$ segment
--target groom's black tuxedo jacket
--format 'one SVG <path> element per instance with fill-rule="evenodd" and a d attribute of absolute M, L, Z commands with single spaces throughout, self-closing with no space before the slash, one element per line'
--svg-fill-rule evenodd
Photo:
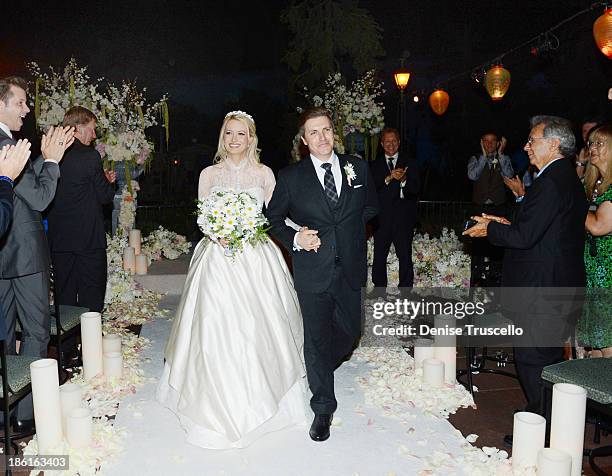
<path fill-rule="evenodd" d="M 310 157 L 280 170 L 273 195 L 268 205 L 266 213 L 272 227 L 271 232 L 292 253 L 295 285 L 297 289 L 304 292 L 319 293 L 325 291 L 330 285 L 336 265 L 340 266 L 345 277 L 352 288 L 357 289 L 365 285 L 367 272 L 366 231 L 365 224 L 379 212 L 375 187 L 367 164 L 364 160 L 346 155 L 338 155 L 342 176 L 342 187 L 337 207 L 332 207 L 318 178 Z M 293 251 L 293 242 L 296 231 L 285 225 L 284 219 L 288 217 L 301 226 L 317 230 L 321 245 L 318 251 Z M 349 186 L 345 169 L 346 164 L 351 164 L 356 176 Z"/>

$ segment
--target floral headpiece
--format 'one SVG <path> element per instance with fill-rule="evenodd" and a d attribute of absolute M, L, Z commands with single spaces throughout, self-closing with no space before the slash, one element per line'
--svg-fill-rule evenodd
<path fill-rule="evenodd" d="M 252 116 L 245 112 L 238 110 L 234 111 L 231 111 L 226 114 L 225 118 L 229 117 L 230 116 L 241 116 L 250 119 L 253 123 L 254 121 L 254 120 Z"/>

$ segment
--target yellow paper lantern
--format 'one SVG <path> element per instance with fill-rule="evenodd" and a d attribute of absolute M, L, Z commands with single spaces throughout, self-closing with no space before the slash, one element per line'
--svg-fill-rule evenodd
<path fill-rule="evenodd" d="M 394 80 L 397 88 L 402 92 L 406 89 L 408 83 L 410 78 L 410 74 L 407 70 L 402 67 L 394 73 Z"/>
<path fill-rule="evenodd" d="M 436 89 L 429 97 L 429 102 L 430 106 L 434 112 L 438 115 L 443 115 L 446 111 L 448 107 L 449 103 L 449 96 L 447 92 L 441 89 Z"/>
<path fill-rule="evenodd" d="M 509 71 L 501 66 L 498 65 L 491 68 L 487 71 L 485 79 L 485 87 L 488 93 L 494 101 L 501 100 L 509 88 L 511 76 Z"/>
<path fill-rule="evenodd" d="M 612 8 L 607 8 L 603 14 L 593 23 L 593 35 L 597 46 L 608 59 L 612 59 Z"/>

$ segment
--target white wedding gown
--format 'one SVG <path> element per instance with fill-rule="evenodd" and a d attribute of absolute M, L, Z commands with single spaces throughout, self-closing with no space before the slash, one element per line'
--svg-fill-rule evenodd
<path fill-rule="evenodd" d="M 165 352 L 166 363 L 157 391 L 157 399 L 177 415 L 190 443 L 206 448 L 221 449 L 245 447 L 264 434 L 292 425 L 306 423 L 308 416 L 305 371 L 303 360 L 303 325 L 293 281 L 279 249 L 269 240 L 254 247 L 248 246 L 233 259 L 226 257 L 222 246 L 204 239 L 196 246 Z M 202 170 L 198 193 L 200 200 L 216 189 L 229 189 L 250 192 L 262 204 L 270 199 L 275 183 L 270 168 L 245 161 L 238 168 L 227 161 Z"/>

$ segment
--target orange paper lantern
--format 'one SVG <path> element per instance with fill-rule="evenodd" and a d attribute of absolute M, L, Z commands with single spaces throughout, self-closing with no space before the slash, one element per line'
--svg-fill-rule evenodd
<path fill-rule="evenodd" d="M 443 115 L 446 111 L 448 107 L 449 103 L 449 96 L 447 92 L 441 89 L 436 89 L 429 97 L 429 102 L 430 106 L 434 112 L 438 115 Z"/>
<path fill-rule="evenodd" d="M 593 23 L 593 35 L 597 46 L 608 59 L 612 59 L 612 8 L 607 8 L 603 14 Z"/>
<path fill-rule="evenodd" d="M 501 100 L 509 88 L 511 76 L 509 71 L 501 66 L 498 65 L 493 67 L 487 71 L 485 79 L 485 88 L 494 101 Z"/>

